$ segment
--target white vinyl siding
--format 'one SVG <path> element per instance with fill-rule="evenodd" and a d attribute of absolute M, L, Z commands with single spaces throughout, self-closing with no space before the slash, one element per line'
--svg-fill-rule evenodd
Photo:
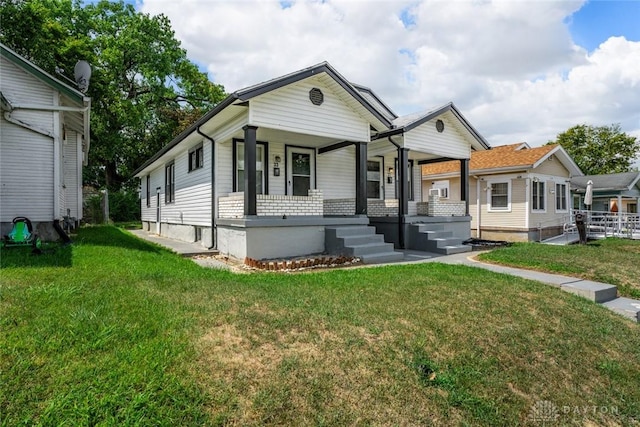
<path fill-rule="evenodd" d="M 55 215 L 54 210 L 53 160 L 54 148 L 53 138 L 41 134 L 9 122 L 0 115 L 0 162 L 0 222 L 10 222 L 15 216 L 25 216 L 34 221 L 52 221 Z M 50 87 L 6 60 L 4 57 L 0 57 L 0 89 L 5 97 L 13 104 L 34 104 L 51 106 L 56 92 Z M 12 118 L 23 121 L 46 132 L 54 133 L 54 114 L 50 111 L 14 110 L 11 114 Z"/>
<path fill-rule="evenodd" d="M 78 153 L 79 146 L 78 139 L 79 137 L 76 132 L 68 130 L 66 133 L 66 138 L 63 142 L 63 148 L 62 152 L 63 158 L 63 191 L 65 194 L 64 198 L 65 202 L 61 207 L 63 211 L 63 215 L 67 215 L 67 209 L 71 217 L 80 218 L 82 213 L 78 210 L 79 202 L 79 192 L 78 190 L 81 185 L 81 177 L 79 173 L 79 168 L 78 155 L 82 155 Z"/>
<path fill-rule="evenodd" d="M 142 220 L 155 222 L 156 214 L 156 188 L 161 187 L 160 195 L 161 215 L 161 221 L 176 224 L 185 224 L 203 226 L 211 226 L 211 143 L 205 140 L 203 144 L 203 168 L 188 172 L 188 150 L 181 151 L 174 159 L 175 189 L 175 198 L 173 203 L 166 204 L 164 199 L 165 195 L 165 166 L 171 162 L 169 160 L 151 172 L 151 202 L 148 208 L 145 200 L 142 201 Z M 146 178 L 142 178 L 143 194 L 146 194 Z"/>
<path fill-rule="evenodd" d="M 351 198 L 355 198 L 355 148 L 351 146 L 349 147 L 332 151 L 324 154 L 316 155 L 316 185 L 317 189 L 322 190 L 324 199 Z"/>
<path fill-rule="evenodd" d="M 445 130 L 441 133 L 437 132 L 435 123 L 437 119 L 431 120 L 409 131 L 404 134 L 404 147 L 417 151 L 441 156 L 461 159 L 470 157 L 470 143 L 464 139 L 462 135 L 453 127 L 447 119 L 440 117 L 445 124 Z"/>
<path fill-rule="evenodd" d="M 250 121 L 253 125 L 306 134 L 357 141 L 369 141 L 370 136 L 369 123 L 359 115 L 327 87 L 318 81 L 305 80 L 273 91 L 257 97 L 250 101 Z M 324 102 L 320 105 L 314 105 L 309 99 L 309 91 L 314 88 L 318 88 L 324 93 Z"/>

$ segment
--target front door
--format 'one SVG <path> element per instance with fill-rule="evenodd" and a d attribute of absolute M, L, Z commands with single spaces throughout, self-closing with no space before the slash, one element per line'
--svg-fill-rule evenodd
<path fill-rule="evenodd" d="M 315 155 L 314 150 L 310 149 L 293 147 L 288 149 L 287 156 L 287 194 L 295 196 L 307 196 L 309 189 L 315 189 Z"/>
<path fill-rule="evenodd" d="M 161 231 L 161 210 L 160 195 L 160 191 L 158 188 L 156 195 L 156 234 L 160 235 Z"/>

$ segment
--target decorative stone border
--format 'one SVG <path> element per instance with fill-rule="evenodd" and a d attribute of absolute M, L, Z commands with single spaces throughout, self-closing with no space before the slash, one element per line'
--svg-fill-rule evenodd
<path fill-rule="evenodd" d="M 342 256 L 319 255 L 319 256 L 310 257 L 298 259 L 280 260 L 256 260 L 246 257 L 244 261 L 245 266 L 254 269 L 270 271 L 288 271 L 301 270 L 315 268 L 327 268 L 332 267 L 354 265 L 360 263 L 360 259 L 356 257 Z"/>

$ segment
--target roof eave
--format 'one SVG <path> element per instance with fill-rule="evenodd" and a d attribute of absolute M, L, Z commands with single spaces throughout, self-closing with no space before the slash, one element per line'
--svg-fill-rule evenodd
<path fill-rule="evenodd" d="M 226 98 L 207 113 L 178 135 L 170 142 L 157 152 L 141 166 L 133 172 L 133 176 L 136 177 L 148 167 L 165 154 L 172 150 L 175 147 L 183 140 L 198 129 L 198 128 L 221 112 L 223 110 L 234 102 L 239 99 L 236 93 L 232 93 Z"/>

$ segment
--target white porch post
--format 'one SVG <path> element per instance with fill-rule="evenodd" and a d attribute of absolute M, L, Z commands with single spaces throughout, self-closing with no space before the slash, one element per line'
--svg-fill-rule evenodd
<path fill-rule="evenodd" d="M 622 196 L 620 195 L 617 196 L 618 216 L 618 232 L 620 233 L 622 230 L 622 213 L 623 215 L 622 208 Z"/>

